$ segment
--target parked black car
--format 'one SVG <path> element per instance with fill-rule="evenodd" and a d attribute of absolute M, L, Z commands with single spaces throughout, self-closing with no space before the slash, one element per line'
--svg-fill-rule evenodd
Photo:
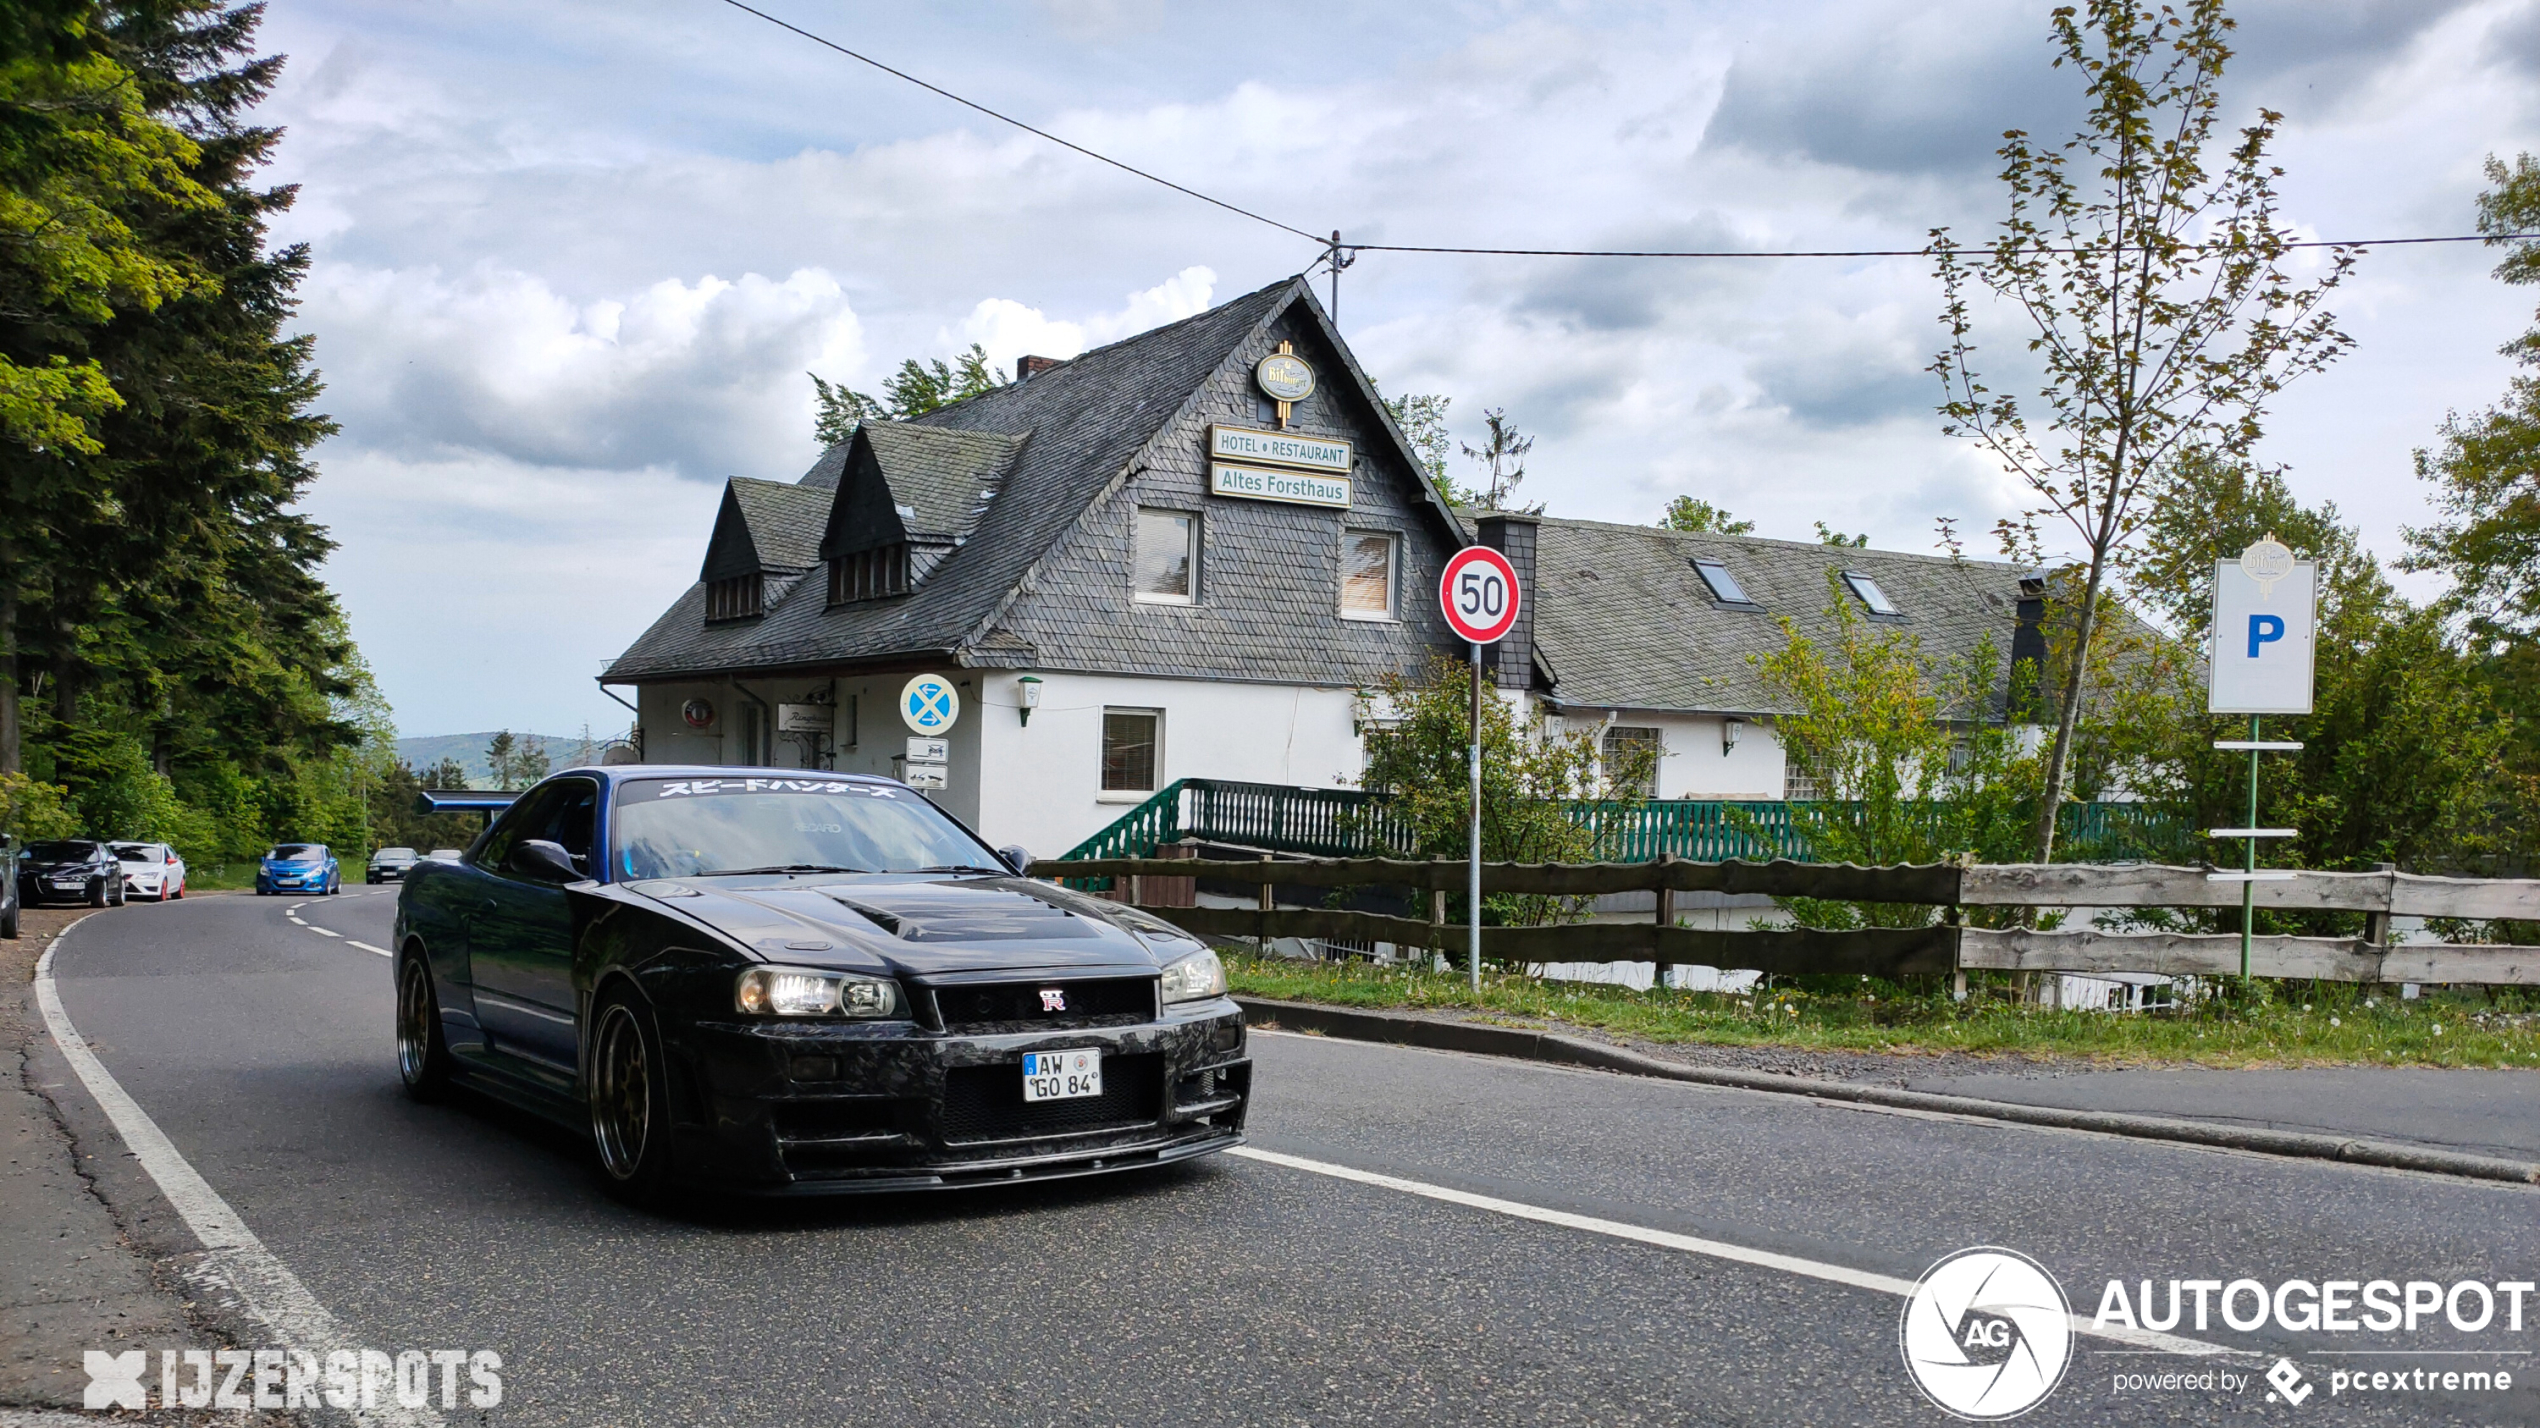
<path fill-rule="evenodd" d="M 401 880 L 419 859 L 419 855 L 415 849 L 404 847 L 384 847 L 374 851 L 366 867 L 366 883 L 377 884 L 390 880 Z"/>
<path fill-rule="evenodd" d="M 520 797 L 457 863 L 422 860 L 409 871 L 394 924 L 397 1052 L 406 1087 L 423 1098 L 460 1079 L 591 1134 L 609 1183 L 636 1198 L 707 1180 L 766 1194 L 904 1190 L 1066 1177 L 1164 1164 L 1240 1145 L 1251 1077 L 1244 1026 L 1214 951 L 1154 916 L 1023 877 L 1020 850 L 1002 855 L 904 785 L 881 778 L 788 770 L 624 765 L 560 773 Z"/>
<path fill-rule="evenodd" d="M 18 888 L 17 868 L 20 849 L 15 839 L 0 833 L 0 939 L 15 939 L 19 936 L 21 900 Z"/>
<path fill-rule="evenodd" d="M 120 906 L 124 900 L 122 867 L 114 851 L 103 841 L 81 839 L 37 841 L 28 845 L 20 859 L 17 884 L 24 905 L 34 906 L 53 901 L 85 902 L 94 907 Z"/>

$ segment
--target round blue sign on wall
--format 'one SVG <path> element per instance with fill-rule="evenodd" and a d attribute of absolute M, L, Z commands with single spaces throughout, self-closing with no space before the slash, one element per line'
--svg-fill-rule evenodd
<path fill-rule="evenodd" d="M 942 676 L 927 674 L 912 678 L 904 688 L 899 709 L 907 726 L 920 734 L 938 734 L 949 730 L 957 721 L 960 710 L 959 694 L 953 684 Z"/>

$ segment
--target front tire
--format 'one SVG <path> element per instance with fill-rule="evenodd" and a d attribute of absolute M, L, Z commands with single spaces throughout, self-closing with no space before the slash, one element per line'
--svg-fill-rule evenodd
<path fill-rule="evenodd" d="M 88 893 L 87 901 L 89 906 L 102 909 L 109 906 L 109 896 L 105 880 L 97 879 Z"/>
<path fill-rule="evenodd" d="M 429 1103 L 442 1099 L 451 1079 L 451 1060 L 438 1015 L 437 994 L 424 956 L 410 955 L 401 960 L 397 986 L 396 1031 L 399 1068 L 405 1092 L 413 1100 Z"/>
<path fill-rule="evenodd" d="M 672 1184 L 673 1156 L 669 1131 L 667 1065 L 650 1010 L 624 988 L 604 992 L 595 1010 L 586 1084 L 594 1144 L 611 1192 L 638 1205 L 656 1205 L 665 1199 Z"/>

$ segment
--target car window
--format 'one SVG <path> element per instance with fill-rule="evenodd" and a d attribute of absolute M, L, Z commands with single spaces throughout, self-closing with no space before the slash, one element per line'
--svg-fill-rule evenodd
<path fill-rule="evenodd" d="M 325 845 L 303 844 L 281 844 L 275 846 L 267 855 L 269 860 L 290 862 L 322 860 L 326 855 Z"/>
<path fill-rule="evenodd" d="M 556 806 L 566 791 L 562 784 L 549 784 L 526 794 L 505 811 L 475 849 L 474 863 L 485 871 L 500 873 L 504 859 L 515 842 L 523 838 L 545 837 L 544 831 L 526 831 L 535 828 L 542 829 L 553 818 Z"/>
<path fill-rule="evenodd" d="M 640 780 L 621 785 L 613 821 L 614 870 L 622 877 L 682 876 L 766 868 L 819 867 L 881 872 L 948 867 L 999 868 L 997 857 L 954 821 L 906 788 L 836 779 L 750 779 Z"/>
<path fill-rule="evenodd" d="M 537 835 L 559 844 L 587 871 L 596 823 L 597 785 L 584 780 L 570 780 L 566 786 L 572 790 L 559 804 L 544 833 Z"/>
<path fill-rule="evenodd" d="M 111 845 L 119 860 L 128 862 L 158 863 L 164 861 L 161 848 L 157 845 L 134 843 L 124 843 Z"/>
<path fill-rule="evenodd" d="M 80 861 L 95 858 L 99 846 L 92 842 L 76 840 L 54 840 L 29 844 L 24 855 L 34 861 L 55 862 Z"/>
<path fill-rule="evenodd" d="M 383 860 L 401 860 L 412 861 L 418 856 L 413 848 L 399 847 L 388 847 L 377 850 L 376 857 Z"/>

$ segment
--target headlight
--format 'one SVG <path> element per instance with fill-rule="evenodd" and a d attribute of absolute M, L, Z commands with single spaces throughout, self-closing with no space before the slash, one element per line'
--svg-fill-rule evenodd
<path fill-rule="evenodd" d="M 1162 971 L 1162 1001 L 1167 1004 L 1205 999 L 1225 995 L 1227 983 L 1222 963 L 1214 951 L 1203 950 L 1167 965 Z"/>
<path fill-rule="evenodd" d="M 888 980 L 794 968 L 761 966 L 743 971 L 736 985 L 736 1005 L 742 1013 L 793 1017 L 837 1015 L 868 1020 L 896 1016 L 900 1003 L 896 983 Z"/>

